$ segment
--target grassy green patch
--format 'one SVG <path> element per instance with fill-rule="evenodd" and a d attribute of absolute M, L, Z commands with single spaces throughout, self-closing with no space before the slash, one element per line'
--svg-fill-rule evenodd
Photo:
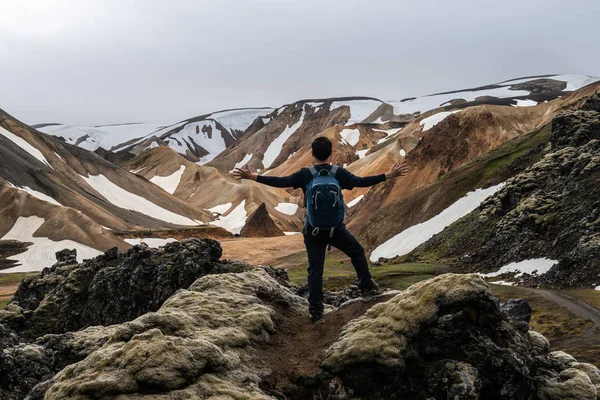
<path fill-rule="evenodd" d="M 402 263 L 398 264 L 386 264 L 379 266 L 370 266 L 371 273 L 375 281 L 383 288 L 402 290 L 419 281 L 430 278 L 447 270 L 446 266 L 442 264 L 418 263 Z M 336 290 L 349 285 L 357 278 L 349 258 L 337 250 L 327 254 L 324 266 L 324 289 L 329 290 Z M 304 251 L 278 260 L 276 266 L 285 268 L 292 283 L 299 285 L 307 281 L 307 259 Z"/>
<path fill-rule="evenodd" d="M 7 305 L 10 300 L 11 299 L 0 299 L 0 310 L 1 310 Z"/>
<path fill-rule="evenodd" d="M 591 322 L 577 316 L 566 308 L 548 299 L 538 292 L 527 288 L 496 285 L 490 284 L 493 294 L 503 302 L 510 298 L 523 298 L 527 300 L 532 308 L 532 315 L 530 323 L 531 329 L 540 332 L 550 341 L 568 336 L 580 334 L 588 327 Z"/>
<path fill-rule="evenodd" d="M 562 290 L 561 292 L 569 296 L 584 302 L 589 305 L 599 310 L 600 310 L 600 291 L 592 289 L 570 289 L 566 290 Z"/>
<path fill-rule="evenodd" d="M 34 275 L 31 273 L 24 272 L 20 273 L 0 273 L 0 285 L 6 285 L 10 284 L 19 283 L 27 276 L 30 275 Z"/>

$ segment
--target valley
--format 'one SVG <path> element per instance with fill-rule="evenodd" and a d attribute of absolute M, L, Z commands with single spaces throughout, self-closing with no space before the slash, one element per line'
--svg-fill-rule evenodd
<path fill-rule="evenodd" d="M 384 100 L 361 96 L 299 100 L 285 105 L 223 110 L 162 124 L 140 122 L 78 127 L 51 121 L 29 126 L 0 109 L 0 373 L 0 397 L 9 399 L 118 398 L 165 397 L 299 399 L 318 393 L 324 398 L 387 398 L 390 388 L 416 398 L 461 398 L 466 387 L 484 399 L 502 392 L 523 399 L 575 388 L 592 393 L 600 385 L 600 269 L 600 79 L 584 75 L 541 75 L 401 100 Z M 343 193 L 347 227 L 365 248 L 370 270 L 383 293 L 363 299 L 349 258 L 335 249 L 327 252 L 324 271 L 325 324 L 315 326 L 308 321 L 307 257 L 301 232 L 305 216 L 302 189 L 271 187 L 232 176 L 233 169 L 247 167 L 261 176 L 286 176 L 313 163 L 311 143 L 320 135 L 333 142 L 332 162 L 359 176 L 381 175 L 399 162 L 411 165 L 407 175 Z M 515 309 L 508 300 L 525 299 Z"/>

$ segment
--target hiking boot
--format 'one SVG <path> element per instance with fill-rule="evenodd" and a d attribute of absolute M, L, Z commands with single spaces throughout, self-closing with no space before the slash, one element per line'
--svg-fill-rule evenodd
<path fill-rule="evenodd" d="M 310 314 L 310 319 L 312 323 L 317 324 L 321 324 L 325 322 L 324 317 L 323 319 L 323 314 Z"/>
<path fill-rule="evenodd" d="M 363 298 L 370 298 L 381 294 L 382 293 L 379 289 L 378 285 L 373 281 L 371 281 L 371 283 L 367 286 L 363 288 L 361 288 L 361 294 Z"/>

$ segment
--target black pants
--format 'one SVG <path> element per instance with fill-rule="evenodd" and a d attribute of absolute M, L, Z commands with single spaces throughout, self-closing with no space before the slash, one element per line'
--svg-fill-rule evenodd
<path fill-rule="evenodd" d="M 304 241 L 308 257 L 309 266 L 308 271 L 309 310 L 311 314 L 323 313 L 323 271 L 327 245 L 330 244 L 338 249 L 350 257 L 353 266 L 359 279 L 359 287 L 364 288 L 372 285 L 372 280 L 364 250 L 363 248 L 354 237 L 344 226 L 334 229 L 333 236 L 330 236 L 330 230 L 322 230 L 316 235 L 312 235 L 312 228 L 308 227 L 304 231 Z"/>

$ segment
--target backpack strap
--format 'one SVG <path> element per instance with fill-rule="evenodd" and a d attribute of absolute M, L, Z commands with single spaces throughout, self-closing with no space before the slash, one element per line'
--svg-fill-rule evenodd
<path fill-rule="evenodd" d="M 314 179 L 315 178 L 319 176 L 319 174 L 314 166 L 310 166 L 309 169 Z"/>
<path fill-rule="evenodd" d="M 330 176 L 335 177 L 337 172 L 339 168 L 337 165 L 336 165 L 332 166 L 332 167 L 330 171 Z"/>

